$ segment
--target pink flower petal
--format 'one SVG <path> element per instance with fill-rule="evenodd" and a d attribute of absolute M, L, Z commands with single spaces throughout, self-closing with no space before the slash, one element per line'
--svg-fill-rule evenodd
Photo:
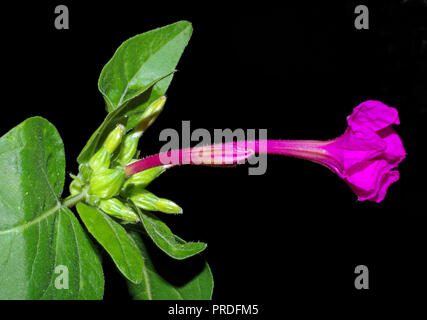
<path fill-rule="evenodd" d="M 348 126 L 354 130 L 362 129 L 363 130 L 370 129 L 374 131 L 378 131 L 387 127 L 393 124 L 398 125 L 400 124 L 397 109 L 390 107 L 379 101 L 369 100 L 362 103 L 355 108 L 352 114 L 347 118 Z"/>

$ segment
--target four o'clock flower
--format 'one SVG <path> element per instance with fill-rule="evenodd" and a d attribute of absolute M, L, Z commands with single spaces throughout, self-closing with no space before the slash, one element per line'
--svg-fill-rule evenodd
<path fill-rule="evenodd" d="M 347 119 L 348 127 L 341 136 L 327 141 L 307 140 L 257 140 L 232 142 L 163 152 L 140 160 L 134 159 L 139 139 L 161 111 L 165 103 L 165 97 L 161 97 L 152 103 L 141 116 L 138 126 L 126 134 L 124 125 L 119 124 L 110 132 L 103 144 L 87 163 L 80 164 L 78 176 L 72 175 L 73 181 L 70 185 L 71 197 L 81 198 L 88 204 L 127 223 L 135 223 L 139 221 L 139 217 L 135 210 L 136 207 L 146 211 L 157 211 L 169 214 L 182 214 L 182 208 L 171 200 L 159 197 L 147 190 L 150 183 L 170 167 L 182 164 L 191 164 L 221 166 L 241 163 L 256 154 L 271 154 L 291 156 L 316 162 L 328 168 L 346 182 L 361 201 L 366 200 L 380 202 L 384 199 L 389 186 L 400 178 L 396 168 L 406 155 L 401 139 L 391 126 L 400 124 L 397 110 L 378 101 L 367 101 L 360 104 Z"/>
<path fill-rule="evenodd" d="M 291 156 L 312 161 L 324 165 L 344 180 L 356 194 L 361 201 L 366 200 L 380 202 L 384 199 L 387 189 L 391 184 L 399 179 L 399 172 L 394 170 L 406 155 L 401 139 L 391 126 L 400 124 L 397 110 L 378 101 L 371 100 L 362 103 L 354 109 L 352 114 L 347 119 L 348 127 L 340 137 L 327 141 L 305 140 L 260 140 L 231 142 L 209 146 L 183 149 L 157 154 L 132 163 L 126 166 L 125 171 L 127 177 L 148 169 L 160 166 L 169 167 L 180 164 L 225 165 L 238 163 L 250 157 L 255 153 L 277 154 Z M 218 163 L 218 158 L 223 160 Z M 168 159 L 168 164 L 163 160 Z"/>

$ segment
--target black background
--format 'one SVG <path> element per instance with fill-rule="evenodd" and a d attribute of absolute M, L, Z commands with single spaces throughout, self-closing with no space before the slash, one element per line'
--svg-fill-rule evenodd
<path fill-rule="evenodd" d="M 267 3 L 258 3 L 256 7 L 213 2 L 191 5 L 136 1 L 96 2 L 57 1 L 49 3 L 21 4 L 2 9 L 3 93 L 2 134 L 28 117 L 38 115 L 45 117 L 57 127 L 64 141 L 67 159 L 67 172 L 77 172 L 76 157 L 89 137 L 106 115 L 102 96 L 97 90 L 97 79 L 102 68 L 122 42 L 132 36 L 183 19 L 191 21 L 194 29 L 193 36 L 181 59 L 168 93 L 168 100 L 164 112 L 144 136 L 139 148 L 145 156 L 157 152 L 163 144 L 157 139 L 163 128 L 181 129 L 181 121 L 190 119 L 192 129 L 205 128 L 213 132 L 214 128 L 266 128 L 270 139 L 329 139 L 340 135 L 346 128 L 346 117 L 357 104 L 368 99 L 380 100 L 399 109 L 401 124 L 398 129 L 409 156 L 400 166 L 401 180 L 390 187 L 385 200 L 381 204 L 360 202 L 343 181 L 326 169 L 310 162 L 270 155 L 266 175 L 248 176 L 248 167 L 218 168 L 187 166 L 171 169 L 152 184 L 151 191 L 180 203 L 184 210 L 183 216 L 166 218 L 173 232 L 187 240 L 200 240 L 208 243 L 208 249 L 203 254 L 210 264 L 215 280 L 214 300 L 227 303 L 242 302 L 265 305 L 272 309 L 282 307 L 268 302 L 315 301 L 374 301 L 391 297 L 420 296 L 426 289 L 426 265 L 424 261 L 426 244 L 425 175 L 425 124 L 427 108 L 427 5 L 421 1 L 386 1 L 364 2 L 369 8 L 369 30 L 356 30 L 354 8 L 360 2 L 342 1 L 331 4 L 305 2 L 300 5 L 278 7 Z M 105 299 L 129 299 L 125 283 L 111 261 L 105 258 Z M 66 3 L 70 12 L 70 30 L 55 30 L 54 7 Z M 355 266 L 365 264 L 370 269 L 370 289 L 359 291 L 354 288 Z"/>

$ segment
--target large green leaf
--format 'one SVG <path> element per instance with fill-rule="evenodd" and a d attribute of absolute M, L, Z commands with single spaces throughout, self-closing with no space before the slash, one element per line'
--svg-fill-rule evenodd
<path fill-rule="evenodd" d="M 117 50 L 112 58 L 104 67 L 100 75 L 98 86 L 105 99 L 107 107 L 107 111 L 110 112 L 115 109 L 136 97 L 146 90 L 161 77 L 174 71 L 179 59 L 191 36 L 192 30 L 191 22 L 185 21 L 181 21 L 133 37 L 124 42 Z M 171 80 L 172 75 L 157 85 L 165 91 Z"/>
<path fill-rule="evenodd" d="M 0 138 L 0 299 L 101 299 L 103 295 L 104 281 L 100 260 L 90 241 L 71 211 L 61 205 L 59 198 L 62 192 L 65 175 L 65 159 L 62 141 L 55 127 L 43 118 L 36 117 L 28 119 Z M 65 268 L 68 272 L 68 290 L 66 286 L 66 273 Z"/>
<path fill-rule="evenodd" d="M 180 260 L 188 258 L 202 252 L 207 246 L 207 244 L 202 242 L 187 242 L 174 235 L 165 223 L 152 213 L 141 210 L 135 206 L 134 209 L 137 211 L 145 230 L 149 236 L 159 248 L 172 258 Z"/>
<path fill-rule="evenodd" d="M 82 220 L 90 232 L 95 238 L 106 250 L 110 255 L 118 268 L 126 278 L 135 283 L 140 283 L 143 276 L 143 259 L 140 252 L 133 239 L 129 236 L 124 228 L 107 215 L 95 208 L 79 203 L 76 207 L 79 214 Z"/>
<path fill-rule="evenodd" d="M 181 55 L 191 36 L 192 30 L 191 24 L 185 20 L 138 35 L 124 42 L 116 52 L 111 60 L 106 64 L 101 73 L 98 84 L 100 90 L 104 97 L 109 114 L 100 126 L 93 134 L 81 152 L 78 158 L 79 163 L 87 162 L 100 146 L 110 131 L 119 123 L 124 124 L 128 130 L 136 126 L 141 114 L 152 102 L 165 94 L 172 79 L 173 73 Z"/>
<path fill-rule="evenodd" d="M 144 266 L 144 278 L 140 285 L 136 285 L 128 282 L 129 290 L 134 299 L 143 300 L 208 300 L 212 298 L 213 287 L 214 283 L 212 274 L 208 264 L 198 255 L 186 260 L 174 260 L 164 255 L 146 241 L 143 242 L 139 234 L 132 232 L 131 234 L 140 249 L 145 261 Z M 149 240 L 145 236 L 143 240 Z"/>

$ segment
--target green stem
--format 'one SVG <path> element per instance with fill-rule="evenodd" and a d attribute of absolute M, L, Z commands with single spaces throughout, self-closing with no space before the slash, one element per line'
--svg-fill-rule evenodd
<path fill-rule="evenodd" d="M 62 205 L 69 208 L 72 207 L 83 200 L 86 196 L 86 192 L 81 192 L 80 194 L 69 196 L 62 201 Z"/>

